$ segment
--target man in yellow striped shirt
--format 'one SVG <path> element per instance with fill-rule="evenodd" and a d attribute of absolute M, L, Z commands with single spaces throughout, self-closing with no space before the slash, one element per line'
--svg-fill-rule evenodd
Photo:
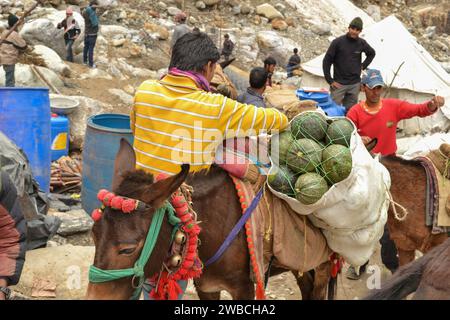
<path fill-rule="evenodd" d="M 166 173 L 171 175 L 179 173 L 181 163 L 190 163 L 192 172 L 208 168 L 214 160 L 216 149 L 226 139 L 230 138 L 256 135 L 265 132 L 284 129 L 288 124 L 288 118 L 276 109 L 264 108 L 239 103 L 221 95 L 210 92 L 209 83 L 213 77 L 216 63 L 220 57 L 219 52 L 210 38 L 204 33 L 196 31 L 185 35 L 179 39 L 173 48 L 168 74 L 158 81 L 146 81 L 140 85 L 135 96 L 134 108 L 131 113 L 131 127 L 134 133 L 134 147 L 136 155 L 136 167 L 153 174 Z"/>

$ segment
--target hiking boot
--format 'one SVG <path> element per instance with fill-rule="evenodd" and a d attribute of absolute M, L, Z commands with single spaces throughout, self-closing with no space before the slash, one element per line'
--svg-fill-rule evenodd
<path fill-rule="evenodd" d="M 347 271 L 346 274 L 346 278 L 352 280 L 359 280 L 361 277 L 361 269 L 359 273 L 356 271 L 355 267 L 351 266 L 350 266 Z"/>

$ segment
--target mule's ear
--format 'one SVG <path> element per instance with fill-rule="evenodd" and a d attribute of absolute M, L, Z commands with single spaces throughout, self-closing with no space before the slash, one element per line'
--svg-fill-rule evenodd
<path fill-rule="evenodd" d="M 167 199 L 180 187 L 187 177 L 189 172 L 190 166 L 189 164 L 183 164 L 181 167 L 181 171 L 176 175 L 170 177 L 159 181 L 151 185 L 150 189 L 143 195 L 143 202 L 150 204 L 154 208 L 158 208 L 162 206 Z"/>
<path fill-rule="evenodd" d="M 112 184 L 112 191 L 115 192 L 123 180 L 125 172 L 136 169 L 135 168 L 136 159 L 134 151 L 132 147 L 126 139 L 121 138 L 120 142 L 120 146 L 115 159 L 114 170 L 114 174 Z"/>

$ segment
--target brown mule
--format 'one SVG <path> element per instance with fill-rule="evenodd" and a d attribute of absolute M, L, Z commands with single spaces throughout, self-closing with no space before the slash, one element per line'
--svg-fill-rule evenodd
<path fill-rule="evenodd" d="M 420 258 L 400 268 L 394 275 L 394 276 L 385 282 L 380 290 L 375 291 L 363 299 L 370 300 L 396 300 L 406 298 L 406 296 L 414 292 L 413 300 L 450 300 L 450 239 L 449 239 Z"/>
<path fill-rule="evenodd" d="M 391 178 L 391 186 L 390 190 L 393 200 L 407 209 L 408 214 L 404 220 L 400 221 L 396 219 L 391 205 L 388 212 L 388 226 L 391 238 L 395 243 L 398 250 L 399 260 L 400 267 L 414 260 L 415 256 L 415 249 L 425 253 L 434 247 L 444 242 L 447 238 L 447 234 L 431 234 L 431 229 L 425 225 L 426 195 L 427 181 L 425 169 L 419 163 L 402 159 L 394 156 L 381 157 L 381 163 L 386 167 L 390 174 Z M 398 208 L 397 211 L 401 212 Z"/>
<path fill-rule="evenodd" d="M 232 181 L 226 172 L 214 166 L 207 172 L 188 176 L 189 166 L 184 164 L 180 173 L 167 179 L 154 183 L 151 175 L 134 169 L 135 157 L 132 147 L 123 139 L 115 163 L 115 176 L 113 180 L 113 190 L 116 194 L 145 202 L 151 209 L 125 214 L 106 208 L 102 219 L 94 223 L 93 234 L 96 249 L 94 263 L 97 268 L 108 270 L 130 268 L 139 257 L 155 209 L 161 206 L 186 178 L 188 183 L 194 187 L 193 206 L 198 215 L 201 225 L 199 256 L 204 261 L 213 256 L 242 214 L 240 204 Z M 200 299 L 219 299 L 221 290 L 229 291 L 233 299 L 251 300 L 255 298 L 255 289 L 250 277 L 249 255 L 244 232 L 240 232 L 218 261 L 204 269 L 203 275 L 194 282 Z M 331 263 L 327 261 L 316 267 L 314 279 L 310 274 L 299 281 L 303 297 L 314 299 L 326 299 L 327 284 L 335 285 L 335 279 L 330 280 Z M 89 283 L 86 298 L 91 299 L 129 299 L 133 292 L 131 277 L 102 283 Z M 166 258 L 171 236 L 171 227 L 165 218 L 153 252 L 144 270 L 145 276 L 150 277 L 159 271 Z M 332 287 L 328 292 L 328 298 L 333 298 L 335 291 Z M 289 270 L 276 270 L 277 273 Z"/>

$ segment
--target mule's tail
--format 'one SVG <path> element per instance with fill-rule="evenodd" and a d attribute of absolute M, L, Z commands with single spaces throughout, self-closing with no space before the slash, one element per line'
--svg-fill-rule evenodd
<path fill-rule="evenodd" d="M 336 296 L 337 292 L 337 288 L 338 282 L 337 283 L 338 277 L 338 275 L 335 277 L 330 276 L 330 278 L 328 284 L 327 300 L 334 300 Z"/>
<path fill-rule="evenodd" d="M 416 291 L 420 283 L 425 264 L 430 260 L 425 256 L 404 266 L 397 271 L 392 278 L 385 282 L 381 289 L 375 290 L 362 300 L 399 300 L 404 298 L 415 291 Z"/>

